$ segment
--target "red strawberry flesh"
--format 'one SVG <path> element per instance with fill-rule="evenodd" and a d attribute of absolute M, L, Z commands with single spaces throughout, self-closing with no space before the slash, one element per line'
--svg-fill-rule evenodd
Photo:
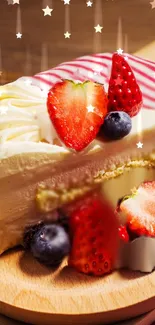
<path fill-rule="evenodd" d="M 139 186 L 139 187 L 133 196 L 132 194 L 131 197 L 121 202 L 120 206 L 120 210 L 126 217 L 126 224 L 128 228 L 131 232 L 133 232 L 139 236 L 148 236 L 155 237 L 155 181 L 151 181 L 153 182 L 145 182 Z"/>
<path fill-rule="evenodd" d="M 128 242 L 129 240 L 129 235 L 127 231 L 126 226 L 119 226 L 118 231 L 119 231 L 119 235 L 120 239 L 124 241 L 124 242 Z"/>
<path fill-rule="evenodd" d="M 71 229 L 73 232 L 72 249 L 69 258 L 69 265 L 75 268 L 79 271 L 86 274 L 90 274 L 100 276 L 110 272 L 113 268 L 117 257 L 118 251 L 119 236 L 118 235 L 118 222 L 112 208 L 110 207 L 108 203 L 104 201 L 98 193 L 94 193 L 86 197 L 81 201 L 81 205 L 77 207 L 70 217 Z"/>
<path fill-rule="evenodd" d="M 108 96 L 109 100 L 108 105 L 108 111 L 124 111 L 130 115 L 130 117 L 137 115 L 140 110 L 142 106 L 142 94 L 140 89 L 133 72 L 130 67 L 127 61 L 123 56 L 116 53 L 113 55 L 112 62 L 112 68 L 110 80 L 109 85 Z"/>
<path fill-rule="evenodd" d="M 103 85 L 88 81 L 81 83 L 75 83 L 69 80 L 64 80 L 64 81 L 57 83 L 50 91 L 48 95 L 47 107 L 48 109 L 49 115 L 59 137 L 66 147 L 80 151 L 89 145 L 95 138 L 102 124 L 103 124 L 104 118 L 107 112 L 107 96 L 104 89 Z"/>

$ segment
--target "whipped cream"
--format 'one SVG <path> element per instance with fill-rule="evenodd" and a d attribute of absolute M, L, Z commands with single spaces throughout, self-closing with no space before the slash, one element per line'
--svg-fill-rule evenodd
<path fill-rule="evenodd" d="M 54 140 L 57 136 L 54 128 L 51 122 L 46 108 L 47 92 L 42 90 L 38 87 L 30 84 L 23 80 L 18 80 L 14 82 L 0 87 L 0 142 L 1 144 L 5 143 L 9 141 L 23 141 L 38 142 L 44 140 L 49 143 L 53 144 Z"/>
<path fill-rule="evenodd" d="M 47 100 L 48 88 L 42 90 L 39 85 L 33 85 L 33 80 L 30 78 L 24 78 L 24 77 L 17 80 L 16 81 L 0 87 L 0 159 L 6 158 L 13 155 L 26 152 L 49 151 L 54 154 L 57 150 L 61 155 L 64 151 L 69 154 L 78 154 L 67 148 L 62 144 L 56 132 L 48 114 L 46 102 Z M 136 151 L 136 143 L 139 141 L 143 142 L 144 138 L 148 139 L 149 134 L 153 139 L 155 128 L 155 111 L 153 110 L 142 109 L 140 113 L 132 119 L 132 129 L 129 135 L 117 141 L 117 152 L 121 152 L 123 148 L 133 145 Z M 113 153 L 114 148 L 113 143 L 105 142 L 103 140 L 95 139 L 94 140 L 81 154 L 87 154 L 101 150 L 108 151 L 111 155 L 110 149 Z"/>

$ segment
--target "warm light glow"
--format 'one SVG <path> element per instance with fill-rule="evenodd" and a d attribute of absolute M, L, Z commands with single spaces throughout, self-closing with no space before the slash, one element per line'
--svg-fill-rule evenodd
<path fill-rule="evenodd" d="M 126 52 L 127 54 L 129 50 L 128 49 L 128 36 L 129 35 L 125 34 L 124 47 L 125 54 Z"/>
<path fill-rule="evenodd" d="M 16 30 L 16 34 L 17 38 L 21 38 L 22 36 L 22 32 L 21 17 L 21 11 L 20 6 L 18 6 L 17 11 L 17 15 Z"/>
<path fill-rule="evenodd" d="M 103 15 L 102 0 L 96 0 L 94 3 L 94 52 L 97 53 L 102 52 L 102 41 L 103 23 Z"/>
<path fill-rule="evenodd" d="M 117 43 L 116 48 L 118 49 L 122 49 L 123 47 L 123 38 L 122 25 L 122 21 L 121 17 L 119 17 L 118 22 L 117 38 Z"/>
<path fill-rule="evenodd" d="M 30 50 L 28 49 L 26 50 L 26 54 L 25 67 L 24 65 L 25 69 L 24 74 L 26 76 L 31 76 L 32 72 L 32 66 L 31 57 Z"/>
<path fill-rule="evenodd" d="M 65 5 L 65 27 L 64 25 L 65 29 L 64 34 L 65 38 L 70 38 L 71 35 L 70 30 L 70 8 L 68 7 L 71 7 L 67 5 L 66 7 Z"/>
<path fill-rule="evenodd" d="M 48 48 L 46 43 L 44 43 L 42 44 L 41 55 L 41 71 L 45 71 L 48 70 Z"/>

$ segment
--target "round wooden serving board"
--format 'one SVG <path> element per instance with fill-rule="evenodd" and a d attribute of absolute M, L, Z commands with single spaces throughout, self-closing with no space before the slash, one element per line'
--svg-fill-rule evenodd
<path fill-rule="evenodd" d="M 13 318 L 27 322 L 44 325 L 49 324 L 58 325 L 77 324 L 106 324 L 110 322 L 126 319 L 149 311 L 155 307 L 155 272 L 146 275 L 136 272 L 122 270 L 101 278 L 97 278 L 83 275 L 78 273 L 64 264 L 59 270 L 52 270 L 41 265 L 29 254 L 17 249 L 3 255 L 0 259 L 0 296 L 1 300 L 0 307 L 0 312 Z"/>

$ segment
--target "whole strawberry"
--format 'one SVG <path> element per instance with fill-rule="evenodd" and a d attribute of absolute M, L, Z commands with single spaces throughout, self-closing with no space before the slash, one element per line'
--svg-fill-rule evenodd
<path fill-rule="evenodd" d="M 65 80 L 56 84 L 55 84 L 53 88 L 49 91 L 47 105 L 49 115 L 59 137 L 66 147 L 79 151 L 83 150 L 86 147 L 93 141 L 98 133 L 101 126 L 107 113 L 107 96 L 104 89 L 103 85 L 94 82 L 88 81 L 81 83 L 75 83 L 70 80 Z"/>
<path fill-rule="evenodd" d="M 128 60 L 125 60 L 123 56 L 116 53 L 115 53 L 112 58 L 112 67 L 110 80 L 109 84 L 108 95 L 109 100 L 108 105 L 108 111 L 123 111 L 127 113 L 132 117 L 138 114 L 142 106 L 142 94 L 133 72 L 127 61 Z"/>
<path fill-rule="evenodd" d="M 86 274 L 90 274 L 100 276 L 105 274 L 111 272 L 114 266 L 117 257 L 118 249 L 119 238 L 118 231 L 118 222 L 112 208 L 103 200 L 99 193 L 94 193 L 81 200 L 80 205 L 76 207 L 75 211 L 71 213 L 70 220 L 70 224 L 72 235 L 72 245 L 71 252 L 69 258 L 69 265 L 73 267 L 79 271 Z"/>

